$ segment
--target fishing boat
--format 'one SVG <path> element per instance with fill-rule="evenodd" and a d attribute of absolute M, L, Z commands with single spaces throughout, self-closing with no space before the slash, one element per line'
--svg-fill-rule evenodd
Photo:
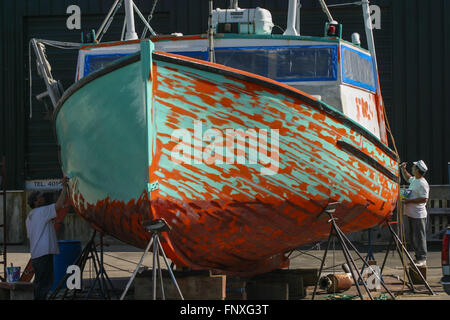
<path fill-rule="evenodd" d="M 181 35 L 137 37 L 133 12 L 143 17 L 132 0 L 124 0 L 126 16 L 122 38 L 117 42 L 101 43 L 99 39 L 122 1 L 117 0 L 106 18 L 93 43 L 80 45 L 75 83 L 65 91 L 53 81 L 48 71 L 47 88 L 55 107 L 54 118 L 62 169 L 70 179 L 70 195 L 76 212 L 98 230 L 139 248 L 145 248 L 151 237 L 143 225 L 144 221 L 163 218 L 171 229 L 161 239 L 165 252 L 176 266 L 200 270 L 212 269 L 235 275 L 253 275 L 289 266 L 288 253 L 302 245 L 327 239 L 330 229 L 327 216 L 322 214 L 330 203 L 338 203 L 333 215 L 344 233 L 356 232 L 387 221 L 393 213 L 398 193 L 398 155 L 389 148 L 372 31 L 370 25 L 369 1 L 362 1 L 370 50 L 362 49 L 356 35 L 351 43 L 342 39 L 341 25 L 335 21 L 322 0 L 323 8 L 329 18 L 322 38 L 298 35 L 298 3 L 294 0 L 289 1 L 288 26 L 284 35 L 273 35 L 270 12 L 261 8 L 241 9 L 236 3 L 228 9 L 211 9 L 209 28 L 207 35 Z M 39 41 L 35 40 L 34 46 L 43 62 L 46 56 L 39 54 Z M 146 30 L 153 31 L 145 19 Z"/>

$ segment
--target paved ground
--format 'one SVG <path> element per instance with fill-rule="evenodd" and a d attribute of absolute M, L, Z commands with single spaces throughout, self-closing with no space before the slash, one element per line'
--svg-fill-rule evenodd
<path fill-rule="evenodd" d="M 441 252 L 439 247 L 433 247 L 429 249 L 427 263 L 427 281 L 436 295 L 431 296 L 425 285 L 415 285 L 416 290 L 416 294 L 412 293 L 407 286 L 403 284 L 403 279 L 407 279 L 399 255 L 395 252 L 391 251 L 388 255 L 383 272 L 383 279 L 388 289 L 400 300 L 412 299 L 423 300 L 450 300 L 450 296 L 445 293 L 440 282 L 442 276 L 441 259 Z M 324 254 L 324 250 L 312 250 L 304 252 L 296 252 L 292 254 L 293 260 L 291 263 L 291 268 L 319 268 Z M 342 251 L 338 249 L 328 253 L 326 262 L 322 276 L 335 272 L 338 273 L 343 273 L 342 265 L 345 261 Z M 374 256 L 378 266 L 382 266 L 386 251 L 385 247 L 374 249 Z M 358 295 L 357 289 L 354 285 L 351 289 L 344 293 L 346 295 Z M 389 295 L 382 287 L 381 290 L 372 293 L 373 297 L 378 297 L 382 294 Z M 305 299 L 311 299 L 314 287 L 308 287 L 308 295 Z M 324 296 L 329 296 L 328 293 L 322 292 L 316 299 L 323 299 Z M 362 270 L 363 264 L 360 260 L 355 262 L 359 269 Z M 368 297 L 362 285 L 360 290 L 364 293 L 364 297 Z M 358 259 L 358 257 L 352 250 L 352 255 L 354 259 Z M 364 253 L 362 248 L 357 249 Z M 366 253 L 361 255 L 365 257 Z M 334 266 L 338 267 L 332 268 Z"/>
<path fill-rule="evenodd" d="M 429 249 L 427 279 L 431 287 L 436 294 L 430 297 L 425 286 L 421 285 L 416 286 L 418 293 L 412 294 L 408 288 L 402 284 L 401 279 L 406 279 L 402 267 L 402 265 L 397 253 L 392 252 L 388 256 L 385 268 L 383 272 L 383 278 L 389 289 L 397 294 L 397 299 L 443 300 L 450 300 L 450 296 L 444 292 L 439 282 L 442 276 L 441 265 L 441 255 L 439 247 Z M 108 275 L 114 282 L 116 286 L 124 288 L 127 280 L 131 275 L 142 254 L 142 251 L 133 247 L 125 245 L 113 245 L 105 248 L 104 259 L 105 268 Z M 325 247 L 312 249 L 305 248 L 301 251 L 294 252 L 291 256 L 291 269 L 303 268 L 319 268 L 324 252 Z M 8 246 L 8 266 L 11 262 L 16 266 L 21 266 L 23 270 L 30 256 L 27 246 Z M 325 266 L 325 269 L 322 275 L 326 275 L 334 272 L 339 273 L 343 272 L 341 266 L 345 261 L 342 251 L 337 249 L 329 251 Z M 378 265 L 382 264 L 385 254 L 385 248 L 374 248 L 374 255 Z M 88 267 L 84 274 L 85 279 L 92 277 L 93 273 L 92 267 L 88 262 Z M 144 266 L 152 266 L 152 254 L 149 252 L 144 261 Z M 348 295 L 356 295 L 357 291 L 355 286 L 354 286 L 344 294 Z M 308 287 L 306 299 L 310 299 L 314 287 Z M 316 299 L 322 299 L 328 294 L 321 292 Z M 372 293 L 374 297 L 380 296 L 384 290 Z M 357 263 L 359 270 L 363 267 L 360 259 Z M 364 257 L 365 255 L 363 248 L 358 248 Z M 358 259 L 357 255 L 352 252 L 353 258 Z M 364 293 L 364 288 L 360 288 Z"/>

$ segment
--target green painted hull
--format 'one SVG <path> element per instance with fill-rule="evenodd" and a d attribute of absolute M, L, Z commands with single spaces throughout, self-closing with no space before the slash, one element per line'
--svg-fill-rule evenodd
<path fill-rule="evenodd" d="M 383 222 L 391 216 L 396 203 L 398 187 L 396 183 L 398 165 L 392 152 L 374 136 L 342 114 L 301 92 L 268 79 L 169 54 L 152 55 L 152 44 L 145 40 L 141 45 L 141 54 L 121 60 L 84 78 L 66 92 L 57 110 L 55 118 L 63 172 L 71 177 L 71 196 L 77 212 L 99 229 L 127 243 L 143 248 L 150 239 L 141 222 L 164 217 L 173 230 L 164 235 L 163 245 L 169 256 L 176 264 L 201 269 L 218 269 L 237 274 L 260 273 L 286 265 L 285 253 L 303 244 L 326 239 L 330 230 L 326 219 L 319 216 L 330 201 L 341 202 L 335 213 L 344 232 L 355 232 Z M 194 121 L 201 121 L 205 127 L 224 132 L 228 128 L 277 129 L 280 133 L 279 162 L 275 174 L 262 174 L 264 165 L 259 162 L 253 165 L 234 163 L 176 163 L 170 159 L 175 144 L 171 137 L 176 129 L 192 129 Z"/>

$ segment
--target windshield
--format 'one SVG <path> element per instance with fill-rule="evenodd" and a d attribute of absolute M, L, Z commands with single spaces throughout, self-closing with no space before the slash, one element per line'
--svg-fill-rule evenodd
<path fill-rule="evenodd" d="M 216 62 L 231 67 L 250 72 L 280 81 L 332 81 L 337 79 L 337 46 L 303 46 L 299 47 L 275 47 L 253 48 L 217 48 L 215 52 Z"/>
<path fill-rule="evenodd" d="M 375 84 L 373 61 L 371 56 L 355 50 L 348 47 L 342 47 L 343 65 L 343 82 L 363 88 L 372 91 L 376 91 Z"/>
<path fill-rule="evenodd" d="M 282 82 L 319 81 L 333 81 L 337 80 L 337 46 L 297 46 L 295 47 L 245 47 L 215 48 L 215 55 L 216 63 L 263 76 Z M 207 61 L 208 57 L 207 52 L 174 52 L 173 53 L 187 56 Z"/>
<path fill-rule="evenodd" d="M 102 68 L 120 58 L 130 54 L 102 54 L 94 55 L 90 54 L 92 55 L 86 55 L 85 57 L 84 68 L 84 76 L 85 76 L 97 70 Z"/>

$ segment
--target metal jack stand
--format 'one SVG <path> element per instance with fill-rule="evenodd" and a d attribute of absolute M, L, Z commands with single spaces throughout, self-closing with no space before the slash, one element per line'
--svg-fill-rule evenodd
<path fill-rule="evenodd" d="M 74 264 L 79 266 L 81 275 L 81 284 L 82 282 L 82 277 L 86 264 L 89 259 L 92 259 L 92 264 L 94 268 L 96 276 L 85 297 L 87 301 L 98 281 L 102 299 L 111 299 L 109 292 L 114 290 L 112 283 L 103 267 L 103 235 L 100 235 L 100 257 L 98 254 L 95 243 L 96 231 L 94 231 L 90 241 L 86 245 Z M 55 299 L 57 295 L 70 276 L 70 274 L 66 274 L 52 293 L 48 299 L 51 300 Z M 73 289 L 72 300 L 74 300 L 77 294 L 77 291 L 81 291 L 81 289 Z M 65 299 L 70 289 L 66 288 L 61 300 Z"/>
<path fill-rule="evenodd" d="M 364 260 L 368 263 L 368 261 L 372 260 L 373 262 L 375 259 L 375 258 L 373 254 L 373 250 L 372 233 L 372 228 L 371 228 L 369 229 L 368 230 L 368 251 L 366 256 Z M 365 264 L 364 264 L 360 272 L 363 276 L 365 268 L 366 267 Z M 382 274 L 380 271 L 380 275 L 381 281 L 385 282 L 382 276 Z M 359 282 L 361 285 L 361 280 Z"/>
<path fill-rule="evenodd" d="M 412 265 L 415 271 L 420 277 L 423 282 L 431 295 L 435 295 L 435 294 L 414 262 L 403 243 L 393 229 L 391 225 L 397 222 L 386 222 L 386 225 L 389 229 L 392 236 L 390 243 L 386 252 L 381 270 L 381 274 L 382 273 L 389 253 L 393 242 L 395 242 L 396 250 L 402 263 L 403 267 L 408 278 L 408 282 L 407 284 L 410 289 L 416 294 L 416 290 L 415 288 L 410 274 L 407 266 L 403 258 L 402 252 L 404 252 L 411 265 Z"/>
<path fill-rule="evenodd" d="M 114 288 L 111 281 L 108 276 L 104 268 L 104 260 L 103 258 L 104 254 L 103 234 L 100 234 L 100 244 L 99 242 L 100 250 L 100 258 L 98 255 L 95 244 L 96 243 L 92 242 L 92 255 L 93 265 L 96 273 L 96 277 L 87 294 L 85 299 L 87 300 L 98 281 L 99 282 L 99 286 L 102 298 L 110 300 L 111 298 L 109 292 L 114 292 Z M 95 238 L 95 231 L 94 236 Z"/>
<path fill-rule="evenodd" d="M 153 233 L 152 237 L 147 246 L 138 264 L 126 286 L 126 287 L 119 300 L 123 300 L 131 284 L 136 276 L 139 269 L 143 261 L 145 256 L 153 243 L 153 263 L 152 267 L 153 275 L 153 300 L 156 300 L 156 298 L 157 270 L 160 278 L 160 283 L 162 295 L 162 299 L 165 300 L 165 293 L 164 291 L 162 273 L 160 263 L 160 252 L 162 253 L 167 269 L 168 269 L 173 282 L 176 287 L 179 294 L 182 300 L 184 300 L 184 298 L 179 287 L 168 261 L 163 248 L 160 242 L 159 237 L 162 232 L 166 232 L 170 231 L 170 227 L 169 227 L 164 219 L 156 219 L 158 220 L 146 221 L 142 223 L 148 232 Z"/>
<path fill-rule="evenodd" d="M 336 224 L 336 218 L 333 217 L 333 214 L 336 208 L 339 203 L 332 203 L 327 206 L 327 208 L 323 211 L 328 214 L 330 218 L 327 223 L 331 223 L 331 228 L 329 236 L 328 241 L 327 247 L 324 254 L 319 272 L 319 280 L 324 266 L 331 241 L 333 235 L 337 238 L 342 248 L 342 250 L 351 274 L 359 296 L 361 300 L 364 300 L 358 281 L 362 279 L 362 283 L 370 299 L 373 300 L 373 298 L 369 289 L 366 284 L 363 280 L 362 276 L 357 267 L 355 262 L 350 253 L 347 243 L 356 252 L 359 257 L 363 262 L 373 273 L 377 277 L 381 284 L 391 297 L 391 298 L 395 300 L 395 298 L 391 291 L 389 290 L 381 280 L 376 271 L 369 265 L 350 241 Z M 315 285 L 314 291 L 312 296 L 312 300 L 314 300 L 319 282 L 318 280 Z M 355 276 L 353 269 L 358 275 L 358 279 Z"/>

